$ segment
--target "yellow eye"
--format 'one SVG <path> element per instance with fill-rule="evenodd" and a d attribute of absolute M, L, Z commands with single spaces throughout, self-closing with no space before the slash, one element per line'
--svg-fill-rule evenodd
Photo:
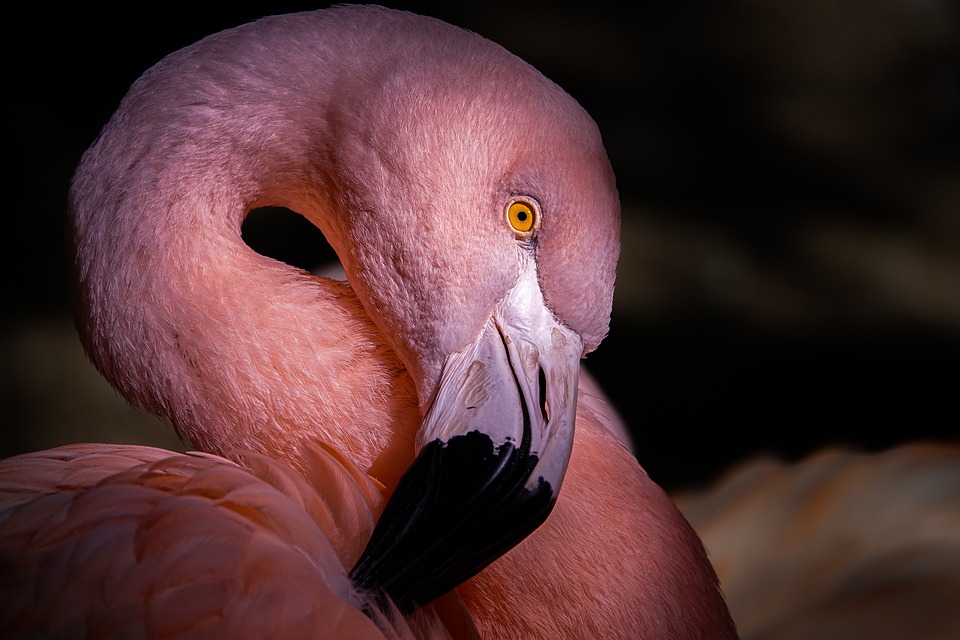
<path fill-rule="evenodd" d="M 526 239 L 536 230 L 539 222 L 539 213 L 537 207 L 533 202 L 526 200 L 514 200 L 508 205 L 507 212 L 507 221 L 518 237 Z"/>

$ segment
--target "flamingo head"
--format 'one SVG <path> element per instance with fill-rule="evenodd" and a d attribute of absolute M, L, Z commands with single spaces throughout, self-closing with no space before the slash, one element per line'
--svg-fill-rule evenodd
<path fill-rule="evenodd" d="M 555 500 L 571 454 L 580 358 L 597 346 L 608 330 L 619 241 L 619 207 L 614 178 L 596 124 L 570 96 L 525 63 L 478 35 L 439 26 L 432 47 L 419 48 L 400 59 L 384 58 L 367 70 L 367 81 L 342 92 L 327 118 L 336 143 L 328 146 L 331 190 L 342 213 L 332 234 L 360 299 L 413 375 L 424 418 L 417 437 L 418 457 L 398 486 L 352 576 L 359 586 L 385 589 L 402 608 L 426 602 L 468 578 L 518 542 L 546 518 Z"/>
<path fill-rule="evenodd" d="M 128 399 L 170 418 L 178 429 L 213 452 L 283 440 L 287 430 L 299 429 L 320 396 L 297 392 L 300 383 L 336 392 L 336 383 L 303 373 L 316 361 L 311 331 L 323 330 L 324 322 L 313 315 L 319 283 L 251 252 L 238 239 L 243 214 L 261 204 L 287 205 L 317 224 L 338 254 L 367 317 L 357 343 L 383 335 L 411 375 L 423 417 L 417 436 L 417 458 L 396 487 L 367 549 L 351 573 L 357 586 L 384 591 L 404 609 L 429 601 L 481 570 L 543 522 L 554 503 L 571 454 L 580 357 L 596 347 L 608 330 L 618 249 L 619 207 L 613 174 L 596 125 L 576 101 L 526 63 L 479 35 L 434 20 L 384 8 L 349 6 L 264 20 L 215 35 L 173 54 L 142 76 L 78 167 L 70 193 L 81 307 L 77 323 L 90 358 Z M 286 349 L 284 338 L 298 331 L 299 349 Z M 285 384 L 268 388 L 263 371 Z M 274 406 L 289 411 L 282 421 L 274 418 Z"/>

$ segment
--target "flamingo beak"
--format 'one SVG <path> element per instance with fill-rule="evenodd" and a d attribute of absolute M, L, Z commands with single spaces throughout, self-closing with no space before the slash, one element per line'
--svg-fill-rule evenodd
<path fill-rule="evenodd" d="M 556 500 L 572 448 L 582 341 L 578 335 L 557 322 L 545 304 L 531 263 L 499 305 L 475 341 L 447 358 L 435 397 L 418 433 L 418 454 L 391 497 L 364 552 L 351 573 L 355 585 L 362 589 L 385 592 L 404 613 L 426 604 L 476 574 L 526 537 L 547 518 Z"/>

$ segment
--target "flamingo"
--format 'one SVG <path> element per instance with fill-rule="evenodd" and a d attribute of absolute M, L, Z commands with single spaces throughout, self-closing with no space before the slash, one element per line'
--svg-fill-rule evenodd
<path fill-rule="evenodd" d="M 195 451 L 180 453 L 140 446 L 80 444 L 15 457 L 0 463 L 0 635 L 222 637 L 736 638 L 713 568 L 695 532 L 632 455 L 615 412 L 580 370 L 579 360 L 597 347 L 608 330 L 618 250 L 619 208 L 614 177 L 595 123 L 572 98 L 523 61 L 482 37 L 431 18 L 379 7 L 340 6 L 331 9 L 269 17 L 206 38 L 163 59 L 138 79 L 77 167 L 68 195 L 78 300 L 76 322 L 84 349 L 103 376 L 129 401 L 165 418 Z M 240 237 L 246 214 L 267 205 L 291 208 L 318 226 L 339 256 L 348 282 L 313 275 L 253 252 Z"/>

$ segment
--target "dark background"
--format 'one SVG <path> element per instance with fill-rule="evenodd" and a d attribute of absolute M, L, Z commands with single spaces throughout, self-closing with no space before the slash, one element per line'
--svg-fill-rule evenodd
<path fill-rule="evenodd" d="M 746 457 L 767 452 L 792 460 L 831 443 L 876 450 L 904 441 L 958 436 L 960 338 L 960 10 L 948 0 L 881 2 L 874 0 L 727 0 L 610 7 L 593 1 L 575 8 L 553 3 L 384 3 L 438 17 L 486 35 L 535 65 L 579 100 L 599 123 L 618 179 L 623 206 L 623 246 L 611 334 L 587 362 L 631 427 L 639 461 L 668 490 L 705 483 Z M 124 405 L 85 362 L 69 321 L 68 263 L 62 243 L 66 189 L 72 171 L 133 80 L 161 57 L 210 33 L 266 15 L 325 6 L 301 2 L 238 2 L 217 11 L 176 3 L 140 3 L 109 9 L 83 4 L 56 11 L 34 2 L 7 9 L 7 110 L 5 300 L 0 348 L 4 425 L 0 433 L 0 455 L 74 441 L 137 441 L 173 445 L 169 430 Z M 292 246 L 292 256 L 313 249 Z"/>

